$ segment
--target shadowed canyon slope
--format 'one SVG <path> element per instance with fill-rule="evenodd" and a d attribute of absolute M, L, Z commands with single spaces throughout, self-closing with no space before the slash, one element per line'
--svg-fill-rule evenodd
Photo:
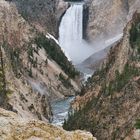
<path fill-rule="evenodd" d="M 81 129 L 85 129 L 92 132 L 97 139 L 102 140 L 110 140 L 115 139 L 113 140 L 128 139 L 135 139 L 133 138 L 140 139 L 134 133 L 135 128 L 134 127 L 136 120 L 140 118 L 140 68 L 140 53 L 139 49 L 140 45 L 139 39 L 140 39 L 139 33 L 140 15 L 139 13 L 135 13 L 132 20 L 129 22 L 124 30 L 124 34 L 123 37 L 118 44 L 112 47 L 106 60 L 100 69 L 87 81 L 87 85 L 82 89 L 81 96 L 77 97 L 73 104 L 73 109 L 76 111 L 70 115 L 68 120 L 64 123 L 64 128 L 68 130 Z"/>

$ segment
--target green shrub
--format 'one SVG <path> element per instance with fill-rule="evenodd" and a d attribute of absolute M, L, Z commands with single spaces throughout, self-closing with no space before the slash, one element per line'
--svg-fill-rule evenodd
<path fill-rule="evenodd" d="M 55 44 L 53 40 L 48 40 L 43 34 L 39 33 L 35 40 L 35 44 L 36 43 L 38 47 L 43 48 L 45 49 L 46 53 L 47 53 L 49 58 L 53 59 L 57 64 L 59 64 L 66 74 L 68 74 L 69 77 L 74 78 L 75 78 L 75 76 L 79 75 L 79 73 L 74 67 L 71 62 L 69 62 L 67 58 L 64 54 L 61 49 L 58 45 Z"/>
<path fill-rule="evenodd" d="M 132 25 L 132 27 L 130 31 L 130 41 L 131 45 L 133 48 L 134 50 L 136 48 L 138 52 L 139 55 L 140 53 L 140 21 Z"/>
<path fill-rule="evenodd" d="M 136 130 L 137 129 L 140 129 L 140 119 L 138 119 L 135 125 Z"/>
<path fill-rule="evenodd" d="M 14 73 L 17 78 L 21 77 L 20 76 L 21 68 L 22 62 L 21 64 L 20 53 L 20 49 L 15 47 L 10 47 L 5 41 L 2 46 L 4 48 L 7 55 L 9 59 Z"/>
<path fill-rule="evenodd" d="M 59 79 L 63 84 L 66 88 L 68 88 L 72 87 L 71 83 L 69 78 L 65 78 L 63 74 L 61 72 L 59 75 Z"/>
<path fill-rule="evenodd" d="M 0 106 L 4 106 L 6 104 L 7 96 L 6 79 L 5 76 L 5 68 L 4 64 L 3 55 L 1 48 L 1 45 L 0 47 Z"/>

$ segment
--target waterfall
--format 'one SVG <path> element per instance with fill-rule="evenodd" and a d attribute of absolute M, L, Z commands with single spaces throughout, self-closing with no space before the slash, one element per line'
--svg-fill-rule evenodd
<path fill-rule="evenodd" d="M 60 22 L 59 33 L 59 43 L 61 47 L 65 54 L 68 58 L 70 60 L 75 64 L 77 64 L 81 62 L 93 53 L 92 49 L 94 48 L 89 47 L 87 43 L 84 41 L 82 37 L 83 37 L 83 3 L 71 3 L 71 5 L 66 12 L 62 19 L 61 24 Z"/>

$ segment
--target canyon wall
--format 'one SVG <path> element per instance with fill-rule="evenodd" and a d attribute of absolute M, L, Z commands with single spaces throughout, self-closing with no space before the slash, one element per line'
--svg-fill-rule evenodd
<path fill-rule="evenodd" d="M 0 45 L 2 54 L 0 64 L 2 64 L 1 68 L 4 72 L 3 74 L 5 78 L 5 87 L 3 90 L 6 96 L 5 97 L 10 106 L 10 110 L 12 110 L 16 112 L 23 117 L 37 118 L 45 121 L 50 120 L 51 122 L 52 114 L 50 104 L 50 102 L 55 100 L 64 98 L 66 96 L 70 96 L 75 95 L 76 92 L 79 91 L 79 87 L 77 83 L 73 80 L 78 73 L 72 65 L 67 59 L 57 43 L 50 34 L 46 31 L 46 36 L 31 24 L 24 19 L 18 12 L 16 5 L 12 2 L 1 0 L 0 3 Z"/>
<path fill-rule="evenodd" d="M 123 32 L 123 29 L 128 21 L 130 20 L 133 14 L 140 6 L 140 1 L 136 0 L 130 1 L 132 0 L 120 0 L 116 1 L 112 0 L 86 0 L 87 5 L 89 8 L 89 17 L 86 34 L 87 34 L 87 39 L 91 42 L 106 40 L 106 39 L 111 38 Z"/>
<path fill-rule="evenodd" d="M 140 20 L 140 13 L 135 13 L 132 20 L 129 22 L 124 30 L 123 37 L 116 45 L 112 47 L 107 58 L 104 62 L 99 70 L 95 72 L 95 74 L 90 78 L 88 80 L 85 87 L 82 90 L 81 94 L 77 97 L 72 106 L 75 112 L 70 115 L 68 120 L 64 124 L 64 128 L 68 130 L 82 129 L 85 130 L 85 129 L 92 132 L 94 136 L 101 140 L 110 140 L 115 139 L 113 140 L 127 139 L 125 140 L 134 139 L 139 140 L 140 138 L 136 131 L 135 126 L 136 120 L 140 118 L 140 68 L 140 53 L 139 49 L 140 41 L 139 42 L 140 36 L 139 28 Z"/>

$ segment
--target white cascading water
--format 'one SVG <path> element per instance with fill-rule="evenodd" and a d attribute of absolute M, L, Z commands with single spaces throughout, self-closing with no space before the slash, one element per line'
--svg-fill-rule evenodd
<path fill-rule="evenodd" d="M 83 3 L 71 3 L 71 5 L 69 9 L 66 12 L 62 19 L 59 29 L 59 42 L 61 47 L 65 54 L 68 58 L 70 60 L 75 64 L 77 64 L 81 62 L 93 53 L 93 48 L 89 47 L 87 43 L 84 41 L 82 37 L 83 37 Z"/>

